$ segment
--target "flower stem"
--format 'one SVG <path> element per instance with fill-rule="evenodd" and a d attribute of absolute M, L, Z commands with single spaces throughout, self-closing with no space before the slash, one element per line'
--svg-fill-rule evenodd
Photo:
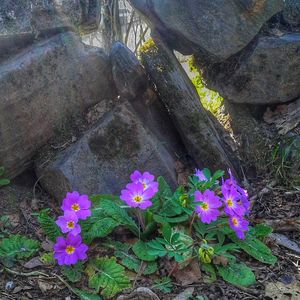
<path fill-rule="evenodd" d="M 139 224 L 142 229 L 143 232 L 145 229 L 145 224 L 144 219 L 142 213 L 140 209 L 137 209 L 136 212 L 137 217 L 139 222 Z"/>
<path fill-rule="evenodd" d="M 189 229 L 189 233 L 191 237 L 192 235 L 192 227 L 196 217 L 196 213 L 194 212 L 193 211 L 192 219 L 190 223 Z"/>

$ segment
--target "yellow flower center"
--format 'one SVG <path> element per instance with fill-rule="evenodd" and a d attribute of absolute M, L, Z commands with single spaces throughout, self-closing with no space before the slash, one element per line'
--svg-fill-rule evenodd
<path fill-rule="evenodd" d="M 148 185 L 144 182 L 142 182 L 144 190 L 145 189 L 149 188 L 148 187 Z"/>
<path fill-rule="evenodd" d="M 238 219 L 236 218 L 232 218 L 232 222 L 234 226 L 238 226 Z"/>
<path fill-rule="evenodd" d="M 138 203 L 142 202 L 143 198 L 140 196 L 138 195 L 134 197 L 133 200 Z"/>
<path fill-rule="evenodd" d="M 202 206 L 202 209 L 206 211 L 207 209 L 208 211 L 209 207 L 208 203 L 204 203 Z"/>
<path fill-rule="evenodd" d="M 74 203 L 71 207 L 74 211 L 79 211 L 80 209 L 80 207 L 78 203 Z"/>
<path fill-rule="evenodd" d="M 233 200 L 230 198 L 228 198 L 227 201 L 228 206 L 231 207 L 233 206 Z"/>
<path fill-rule="evenodd" d="M 75 248 L 71 245 L 68 245 L 66 248 L 66 253 L 70 255 L 74 253 L 75 252 Z"/>
<path fill-rule="evenodd" d="M 67 223 L 67 227 L 71 229 L 72 229 L 76 226 L 75 225 L 74 221 L 70 221 Z"/>

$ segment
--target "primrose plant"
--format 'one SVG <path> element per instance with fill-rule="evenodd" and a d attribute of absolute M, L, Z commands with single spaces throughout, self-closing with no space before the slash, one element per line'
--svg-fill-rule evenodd
<path fill-rule="evenodd" d="M 196 260 L 207 275 L 206 281 L 213 282 L 218 276 L 235 285 L 248 286 L 255 282 L 254 272 L 242 261 L 241 251 L 263 263 L 272 264 L 276 263 L 276 258 L 262 240 L 271 232 L 271 228 L 263 224 L 251 226 L 249 219 L 250 209 L 250 201 L 246 190 L 242 188 L 230 170 L 228 178 L 224 178 L 224 172 L 219 170 L 213 174 L 207 169 L 195 171 L 185 186 L 178 186 L 174 191 L 162 177 L 156 178 L 148 172 L 135 171 L 131 174 L 129 183 L 121 191 L 119 196 L 111 195 L 81 195 L 77 192 L 68 193 L 62 204 L 63 215 L 55 221 L 45 210 L 40 213 L 39 220 L 47 236 L 56 242 L 54 246 L 54 257 L 62 268 L 62 272 L 70 281 L 79 280 L 83 276 L 87 277 L 88 285 L 95 295 L 99 293 L 106 298 L 111 298 L 121 291 L 131 286 L 130 279 L 126 274 L 126 269 L 135 272 L 141 276 L 146 276 L 158 271 L 159 261 L 162 257 L 168 257 L 174 266 L 168 275 L 168 283 L 173 273 L 186 267 Z M 126 243 L 126 238 L 121 241 L 114 240 L 113 230 L 119 226 L 126 227 L 124 233 L 131 242 Z M 113 250 L 113 256 L 99 255 L 99 253 L 111 254 Z"/>

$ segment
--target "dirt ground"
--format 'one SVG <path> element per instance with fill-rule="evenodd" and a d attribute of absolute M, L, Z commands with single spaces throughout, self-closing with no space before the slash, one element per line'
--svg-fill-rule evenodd
<path fill-rule="evenodd" d="M 268 244 L 278 258 L 278 262 L 273 266 L 265 265 L 254 260 L 244 254 L 243 260 L 254 270 L 258 282 L 249 288 L 238 288 L 220 280 L 212 284 L 203 283 L 203 280 L 198 283 L 183 287 L 175 282 L 172 294 L 162 294 L 159 290 L 152 289 L 160 299 L 194 299 L 229 300 L 238 299 L 295 300 L 300 299 L 300 248 L 299 252 L 286 248 L 291 247 L 289 243 L 283 246 L 273 239 L 269 239 Z M 12 184 L 0 190 L 0 198 L 1 216 L 8 215 L 12 226 L 8 229 L 13 234 L 20 233 L 43 242 L 42 247 L 45 251 L 49 247 L 37 222 L 37 217 L 33 214 L 41 209 L 49 207 L 59 214 L 59 205 L 37 184 L 33 174 L 28 172 L 14 180 Z M 57 266 L 39 266 L 32 268 L 24 261 L 8 271 L 0 264 L 0 299 L 20 299 L 24 300 L 31 299 L 60 299 L 69 300 L 77 298 L 66 286 Z M 300 216 L 300 192 L 282 187 L 270 179 L 255 179 L 251 194 L 253 205 L 252 213 L 250 217 L 253 223 L 266 220 L 270 223 L 280 221 L 276 231 L 288 238 L 290 242 L 299 242 L 299 225 L 295 219 Z M 135 281 L 134 287 L 152 287 L 151 279 L 158 278 L 164 274 L 159 273 L 149 278 L 137 277 Z M 125 299 L 157 299 L 144 296 L 143 297 L 122 298 Z M 79 288 L 85 286 L 87 282 L 81 282 L 73 285 Z M 182 296 L 184 291 L 191 296 Z M 5 224 L 0 224 L 1 229 Z"/>

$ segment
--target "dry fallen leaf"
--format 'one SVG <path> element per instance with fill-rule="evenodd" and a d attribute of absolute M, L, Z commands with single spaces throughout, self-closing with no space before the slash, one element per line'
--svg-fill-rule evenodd
<path fill-rule="evenodd" d="M 201 277 L 201 271 L 197 260 L 195 258 L 188 266 L 183 269 L 177 270 L 173 273 L 173 276 L 177 279 L 175 280 L 183 286 L 186 286 L 194 283 L 198 283 L 200 281 Z"/>
<path fill-rule="evenodd" d="M 280 282 L 273 282 L 267 283 L 265 292 L 265 296 L 271 298 L 269 299 L 284 300 L 299 300 L 300 298 L 300 284 L 298 281 L 294 281 L 292 284 L 286 285 Z"/>
<path fill-rule="evenodd" d="M 53 251 L 54 243 L 52 241 L 46 240 L 47 241 L 43 241 L 41 245 L 41 246 L 45 251 L 49 252 Z"/>
<path fill-rule="evenodd" d="M 213 258 L 213 262 L 216 266 L 217 265 L 227 266 L 229 261 L 228 258 L 227 258 L 224 256 L 216 256 Z"/>
<path fill-rule="evenodd" d="M 53 285 L 52 285 L 47 282 L 40 280 L 38 280 L 38 285 L 39 287 L 42 292 L 42 293 L 46 293 L 48 291 L 53 289 Z"/>
<path fill-rule="evenodd" d="M 33 258 L 24 264 L 24 267 L 28 269 L 32 269 L 39 266 L 43 266 L 44 264 L 40 259 L 39 257 L 35 257 Z"/>

